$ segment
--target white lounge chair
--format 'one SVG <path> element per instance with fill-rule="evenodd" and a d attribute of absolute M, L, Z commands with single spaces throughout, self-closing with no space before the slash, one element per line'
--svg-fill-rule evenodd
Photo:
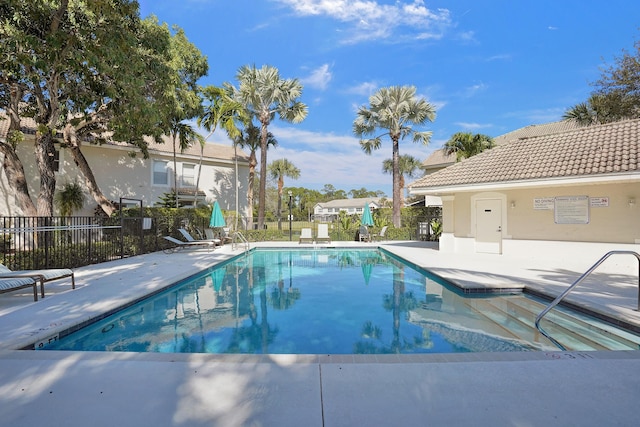
<path fill-rule="evenodd" d="M 15 271 L 8 268 L 2 264 L 0 264 L 0 278 L 32 278 L 41 283 L 41 298 L 45 297 L 44 283 L 68 277 L 71 277 L 72 289 L 75 289 L 75 279 L 73 270 L 62 268 L 45 269 L 31 270 L 17 270 Z"/>
<path fill-rule="evenodd" d="M 37 280 L 32 277 L 21 277 L 4 277 L 0 278 L 0 293 L 5 293 L 10 292 L 21 289 L 31 287 L 33 288 L 34 301 L 38 301 L 37 284 Z"/>
<path fill-rule="evenodd" d="M 311 228 L 303 228 L 302 227 L 299 241 L 300 245 L 302 243 L 313 243 L 313 239 L 312 232 Z"/>
<path fill-rule="evenodd" d="M 207 241 L 213 242 L 217 245 L 221 245 L 221 240 L 215 237 L 209 238 L 207 235 L 207 239 L 196 239 L 185 229 L 181 228 L 177 230 L 183 235 L 183 236 L 187 242 L 209 242 Z"/>
<path fill-rule="evenodd" d="M 375 240 L 381 241 L 384 239 L 388 226 L 383 226 L 379 233 L 371 235 L 375 238 Z"/>
<path fill-rule="evenodd" d="M 230 233 L 230 229 L 226 227 L 222 228 L 223 233 L 220 236 L 221 242 L 222 244 L 227 243 L 231 243 L 232 241 L 232 237 Z M 211 240 L 212 239 L 216 239 L 216 237 L 214 233 L 214 230 L 210 228 L 206 228 L 204 231 L 207 238 L 207 239 Z"/>
<path fill-rule="evenodd" d="M 164 249 L 163 251 L 166 253 L 170 253 L 184 248 L 191 247 L 207 247 L 209 251 L 213 248 L 215 249 L 216 243 L 212 241 L 206 240 L 202 240 L 190 242 L 181 241 L 170 236 L 164 236 L 164 240 L 165 239 L 170 242 L 175 244 L 176 246 Z"/>
<path fill-rule="evenodd" d="M 316 242 L 320 243 L 322 242 L 331 243 L 331 239 L 328 232 L 328 225 L 326 224 L 318 224 L 318 229 L 316 238 Z"/>

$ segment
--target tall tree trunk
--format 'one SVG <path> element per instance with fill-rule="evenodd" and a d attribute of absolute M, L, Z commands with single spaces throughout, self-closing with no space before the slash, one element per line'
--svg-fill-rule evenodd
<path fill-rule="evenodd" d="M 261 231 L 264 227 L 265 208 L 266 198 L 266 181 L 267 159 L 267 142 L 268 136 L 267 125 L 268 123 L 264 118 L 261 122 L 261 142 L 260 140 L 261 154 L 260 171 L 261 175 L 259 191 L 258 227 Z"/>
<path fill-rule="evenodd" d="M 42 125 L 40 125 L 36 133 L 35 154 L 36 161 L 40 177 L 40 188 L 37 200 L 37 212 L 39 216 L 44 216 L 49 217 L 53 215 L 53 203 L 56 181 L 54 169 L 55 149 L 51 130 Z"/>
<path fill-rule="evenodd" d="M 399 179 L 400 185 L 399 183 L 400 191 L 400 203 L 401 209 L 404 205 L 405 191 L 405 181 L 403 173 L 399 173 Z"/>
<path fill-rule="evenodd" d="M 248 190 L 247 188 L 247 199 L 249 211 L 249 215 L 247 223 L 247 228 L 252 230 L 253 226 L 253 217 L 254 195 L 254 188 L 255 174 L 257 162 L 255 150 L 252 150 L 250 154 L 249 165 Z"/>
<path fill-rule="evenodd" d="M 395 228 L 401 228 L 401 211 L 400 198 L 399 165 L 399 135 L 392 135 L 391 137 L 393 145 L 392 165 L 393 165 L 393 201 L 392 220 Z"/>
<path fill-rule="evenodd" d="M 0 143 L 0 152 L 4 154 L 4 161 L 2 167 L 6 175 L 10 187 L 14 192 L 17 204 L 24 216 L 37 216 L 37 210 L 35 205 L 30 197 L 23 166 L 20 160 L 11 146 L 4 143 Z"/>
<path fill-rule="evenodd" d="M 10 187 L 14 192 L 16 201 L 18 206 L 21 210 L 23 215 L 28 216 L 37 216 L 37 209 L 30 196 L 24 168 L 15 150 L 15 145 L 12 146 L 10 140 L 9 143 L 0 143 L 0 152 L 4 154 L 3 168 Z M 5 109 L 10 119 L 8 137 L 9 140 L 14 132 L 20 132 L 20 126 L 19 105 L 22 98 L 22 91 L 17 84 L 10 87 L 10 105 Z"/>
<path fill-rule="evenodd" d="M 97 183 L 91 168 L 81 150 L 75 129 L 72 125 L 66 125 L 64 132 L 64 140 L 71 153 L 75 163 L 85 178 L 85 183 L 91 195 L 107 216 L 111 216 L 115 212 L 116 208 L 113 203 L 104 196 Z"/>

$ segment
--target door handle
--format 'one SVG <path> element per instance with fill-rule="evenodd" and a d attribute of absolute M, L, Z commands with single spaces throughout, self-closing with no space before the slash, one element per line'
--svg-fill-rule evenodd
<path fill-rule="evenodd" d="M 502 231 L 501 226 L 498 226 L 498 229 L 495 231 L 500 232 Z"/>

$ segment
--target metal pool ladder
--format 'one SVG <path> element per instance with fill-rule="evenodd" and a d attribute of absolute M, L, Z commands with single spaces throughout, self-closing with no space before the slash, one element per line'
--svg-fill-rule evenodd
<path fill-rule="evenodd" d="M 244 244 L 246 253 L 249 249 L 249 244 L 247 240 L 243 235 L 241 232 L 237 231 L 233 233 L 232 244 L 232 249 L 234 250 L 236 249 L 238 244 L 241 242 Z M 237 241 L 239 240 L 240 242 Z"/>
<path fill-rule="evenodd" d="M 633 251 L 628 251 L 619 250 L 608 252 L 574 282 L 561 294 L 546 307 L 535 319 L 535 326 L 540 333 L 541 333 L 562 350 L 566 349 L 556 340 L 549 335 L 539 324 L 542 318 L 559 303 L 579 284 L 583 281 L 598 267 L 607 259 L 611 256 L 621 254 L 628 255 L 632 255 L 636 257 L 638 261 L 638 301 L 636 310 L 640 312 L 640 254 Z"/>

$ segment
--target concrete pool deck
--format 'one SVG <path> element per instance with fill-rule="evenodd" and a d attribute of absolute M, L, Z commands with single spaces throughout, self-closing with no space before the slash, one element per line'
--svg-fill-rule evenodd
<path fill-rule="evenodd" d="M 55 334 L 236 255 L 229 245 L 215 251 L 188 251 L 172 254 L 157 253 L 76 269 L 76 291 L 64 280 L 46 285 L 47 297 L 34 303 L 29 290 L 0 295 L 0 425 L 99 426 L 151 425 L 156 426 L 273 426 L 415 426 L 430 425 L 521 426 L 578 425 L 582 426 L 635 425 L 640 417 L 640 375 L 640 351 L 580 352 L 543 352 L 354 356 L 349 355 L 277 356 L 30 351 L 15 350 L 37 341 L 45 341 Z M 463 287 L 529 288 L 552 296 L 559 293 L 598 260 L 575 256 L 532 259 L 519 259 L 496 255 L 442 254 L 428 244 L 416 242 L 386 242 L 382 247 Z M 622 257 L 604 265 L 570 297 L 573 302 L 633 325 L 640 325 L 640 313 L 636 311 L 638 291 L 637 260 Z M 350 242 L 334 242 L 331 246 L 354 245 Z M 263 246 L 284 246 L 279 242 Z"/>

